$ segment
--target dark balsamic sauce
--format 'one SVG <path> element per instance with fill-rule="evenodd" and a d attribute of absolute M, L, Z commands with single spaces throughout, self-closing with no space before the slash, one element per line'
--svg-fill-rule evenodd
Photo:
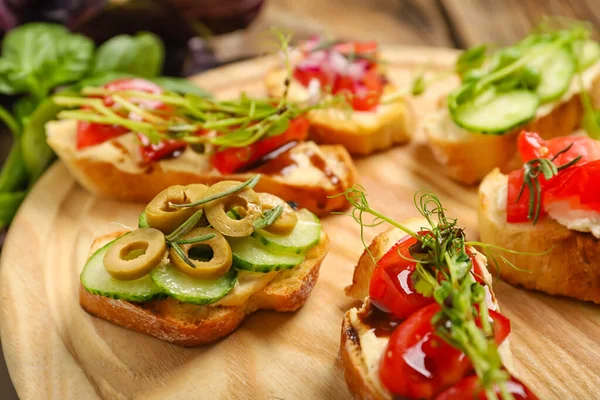
<path fill-rule="evenodd" d="M 361 322 L 372 329 L 376 337 L 390 337 L 394 330 L 399 326 L 402 321 L 401 319 L 376 307 L 370 302 L 365 308 L 358 313 L 358 317 Z"/>

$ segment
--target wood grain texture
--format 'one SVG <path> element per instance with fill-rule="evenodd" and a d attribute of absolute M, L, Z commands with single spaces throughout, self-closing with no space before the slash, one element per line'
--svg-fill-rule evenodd
<path fill-rule="evenodd" d="M 296 39 L 305 39 L 316 34 L 328 36 L 353 38 L 365 40 L 374 40 L 386 44 L 400 44 L 446 46 L 453 46 L 445 21 L 436 0 L 330 0 L 326 1 L 316 0 L 279 0 L 266 2 L 261 16 L 249 29 L 257 37 L 272 26 L 292 31 Z"/>
<path fill-rule="evenodd" d="M 588 21 L 596 26 L 600 26 L 600 9 L 598 0 L 455 0 L 439 0 L 442 6 L 447 14 L 456 47 L 463 48 L 482 43 L 495 43 L 501 45 L 511 44 L 522 38 L 546 16 L 560 16 Z"/>
<path fill-rule="evenodd" d="M 304 308 L 294 314 L 259 312 L 247 319 L 236 332 L 215 344 L 195 349 L 186 349 L 135 333 L 90 316 L 79 308 L 77 293 L 79 274 L 85 261 L 93 233 L 112 220 L 134 226 L 143 205 L 112 202 L 94 198 L 74 183 L 63 164 L 56 163 L 35 187 L 17 216 L 6 243 L 0 268 L 0 312 L 2 343 L 11 375 L 21 399 L 249 399 L 347 399 L 349 395 L 338 360 L 340 330 L 343 314 L 352 304 L 342 289 L 352 281 L 353 268 L 362 251 L 358 227 L 348 217 L 334 216 L 322 220 L 332 242 L 332 248 L 322 267 L 319 281 Z M 600 309 L 592 305 L 516 289 L 498 281 L 495 290 L 503 310 L 513 323 L 512 346 L 518 374 L 544 399 L 595 399 L 600 382 L 598 339 L 600 335 Z M 476 238 L 476 191 L 442 178 L 441 170 L 419 136 L 414 143 L 356 161 L 372 206 L 399 220 L 414 216 L 413 195 L 417 189 L 430 189 L 437 193 L 451 214 L 457 216 L 471 238 Z M 197 78 L 196 82 L 224 97 L 235 95 L 241 90 L 255 94 L 263 93 L 262 75 L 276 61 L 268 57 L 209 72 Z M 416 48 L 386 48 L 383 55 L 390 61 L 392 79 L 399 87 L 408 84 L 414 68 L 427 61 L 439 68 L 449 67 L 455 56 L 453 51 Z M 440 95 L 454 83 L 442 81 L 414 104 L 420 115 L 431 109 Z M 367 231 L 367 241 L 383 230 L 384 226 Z"/>

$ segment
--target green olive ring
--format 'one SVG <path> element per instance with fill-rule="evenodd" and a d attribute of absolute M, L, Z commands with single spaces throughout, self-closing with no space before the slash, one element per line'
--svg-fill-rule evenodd
<path fill-rule="evenodd" d="M 175 204 L 184 204 L 193 202 L 203 198 L 208 190 L 208 186 L 199 184 L 185 186 L 179 185 L 172 186 L 162 191 L 146 206 L 145 210 L 147 221 L 150 226 L 159 230 L 166 234 L 170 234 L 195 213 L 200 207 L 175 208 L 170 206 L 170 203 Z"/>
<path fill-rule="evenodd" d="M 183 252 L 187 258 L 185 261 L 178 252 L 171 246 L 169 253 L 171 263 L 182 272 L 192 277 L 203 279 L 216 279 L 228 272 L 232 264 L 232 252 L 228 242 L 223 235 L 214 229 L 209 227 L 202 227 L 194 229 L 186 234 L 182 239 L 189 239 L 214 233 L 214 237 L 205 241 L 191 244 L 182 244 L 178 246 Z M 191 259 L 188 252 L 193 248 L 199 246 L 210 246 L 213 252 L 213 257 L 208 261 L 202 261 Z M 188 264 L 188 262 L 192 263 L 194 267 Z"/>
<path fill-rule="evenodd" d="M 162 232 L 153 228 L 145 228 L 136 230 L 116 240 L 108 249 L 103 259 L 104 266 L 111 276 L 120 280 L 133 280 L 143 277 L 159 264 L 163 258 L 166 252 L 166 242 Z"/>
<path fill-rule="evenodd" d="M 290 205 L 278 197 L 268 193 L 258 193 L 263 211 L 263 212 L 274 208 L 279 205 L 283 205 L 283 212 L 279 218 L 272 224 L 263 229 L 266 231 L 276 235 L 287 235 L 291 233 L 295 227 L 298 221 L 298 218 L 295 212 Z"/>
<path fill-rule="evenodd" d="M 206 216 L 211 226 L 224 235 L 235 237 L 243 237 L 248 236 L 254 232 L 254 222 L 262 216 L 262 209 L 260 199 L 257 193 L 252 189 L 247 187 L 240 191 L 223 198 L 205 204 L 205 210 Z M 209 196 L 229 190 L 240 185 L 237 181 L 221 181 L 210 187 L 207 194 Z M 236 206 L 244 208 L 243 218 L 239 220 L 232 219 L 227 215 L 227 211 Z"/>

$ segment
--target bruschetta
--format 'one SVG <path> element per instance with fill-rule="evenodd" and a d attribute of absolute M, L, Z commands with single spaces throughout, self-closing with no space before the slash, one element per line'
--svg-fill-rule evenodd
<path fill-rule="evenodd" d="M 87 261 L 80 276 L 80 305 L 89 313 L 113 323 L 183 346 L 196 346 L 212 342 L 234 331 L 247 315 L 261 309 L 289 312 L 295 311 L 305 303 L 318 277 L 320 265 L 328 251 L 328 239 L 315 215 L 304 209 L 296 210 L 274 195 L 255 192 L 252 188 L 257 182 L 257 177 L 242 184 L 236 181 L 222 181 L 210 186 L 199 184 L 169 187 L 149 203 L 141 215 L 138 229 L 131 230 L 122 228 L 95 238 Z"/>
<path fill-rule="evenodd" d="M 512 363 L 509 345 L 510 321 L 500 313 L 491 285 L 491 277 L 487 270 L 487 259 L 467 242 L 463 230 L 457 226 L 455 220 L 447 218 L 437 198 L 425 193 L 417 202 L 424 218 L 411 219 L 402 225 L 386 218 L 394 227 L 377 236 L 361 256 L 354 271 L 353 283 L 345 290 L 348 295 L 363 302 L 362 307 L 350 309 L 345 315 L 342 325 L 340 354 L 346 381 L 356 399 L 389 400 L 399 398 L 448 400 L 471 399 L 537 399 L 534 393 L 512 375 Z M 358 207 L 363 215 L 371 211 L 365 198 Z"/>
<path fill-rule="evenodd" d="M 358 175 L 347 151 L 340 145 L 319 146 L 307 139 L 308 123 L 301 109 L 289 103 L 249 99 L 244 96 L 232 101 L 214 101 L 191 95 L 183 96 L 165 91 L 155 84 L 141 79 L 125 79 L 112 82 L 100 88 L 84 88 L 79 96 L 60 95 L 53 98 L 57 103 L 70 108 L 58 114 L 60 120 L 49 122 L 46 127 L 48 143 L 82 186 L 94 194 L 118 200 L 147 202 L 169 186 L 196 183 L 212 184 L 224 179 L 244 181 L 258 172 L 263 176 L 257 189 L 277 195 L 287 201 L 293 201 L 319 215 L 325 215 L 344 206 L 339 199 L 328 198 L 355 184 Z"/>
<path fill-rule="evenodd" d="M 312 102 L 326 95 L 344 95 L 350 107 L 335 107 L 310 111 L 307 116 L 310 122 L 309 136 L 318 143 L 327 144 L 342 144 L 351 154 L 365 155 L 392 147 L 409 141 L 415 128 L 415 117 L 409 103 L 402 98 L 387 102 L 385 98 L 397 91 L 385 76 L 385 71 L 378 56 L 378 47 L 376 42 L 338 41 L 324 40 L 318 38 L 301 44 L 291 55 L 293 72 L 288 91 L 289 98 L 301 102 Z M 285 66 L 269 71 L 265 79 L 267 90 L 271 96 L 278 98 L 284 95 L 286 88 L 285 81 L 289 78 Z"/>
<path fill-rule="evenodd" d="M 495 170 L 484 179 L 479 190 L 479 228 L 482 241 L 515 251 L 504 255 L 514 265 L 500 264 L 499 271 L 502 278 L 512 284 L 553 294 L 600 303 L 600 142 L 586 137 L 562 137 L 544 141 L 535 133 L 523 131 L 519 136 L 518 144 L 524 167 L 505 175 Z"/>
<path fill-rule="evenodd" d="M 585 109 L 582 99 L 588 92 L 594 102 L 600 101 L 600 43 L 587 39 L 589 32 L 580 27 L 574 29 L 532 34 L 513 46 L 498 49 L 488 54 L 484 45 L 467 50 L 458 60 L 455 68 L 462 80 L 462 84 L 442 101 L 438 110 L 425 117 L 423 125 L 430 148 L 450 178 L 469 185 L 476 184 L 495 168 L 503 168 L 512 160 L 516 150 L 517 133 L 522 129 L 541 132 L 546 139 L 570 134 L 581 127 Z"/>

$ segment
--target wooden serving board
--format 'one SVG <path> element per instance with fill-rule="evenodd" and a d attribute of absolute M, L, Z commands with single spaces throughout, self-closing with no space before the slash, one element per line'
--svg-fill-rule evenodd
<path fill-rule="evenodd" d="M 324 226 L 332 241 L 331 251 L 322 266 L 319 281 L 304 308 L 293 314 L 259 312 L 249 317 L 236 332 L 214 344 L 194 349 L 187 349 L 136 333 L 90 316 L 79 307 L 77 294 L 79 278 L 94 232 L 114 220 L 134 227 L 143 205 L 121 203 L 95 198 L 78 186 L 59 161 L 43 177 L 26 200 L 13 224 L 2 253 L 0 322 L 2 344 L 12 378 L 21 399 L 255 399 L 344 399 L 350 397 L 338 359 L 341 317 L 353 303 L 344 296 L 343 288 L 350 283 L 354 265 L 362 251 L 358 227 L 349 217 L 335 216 L 324 219 Z M 512 321 L 512 347 L 518 375 L 544 399 L 593 399 L 600 387 L 600 308 L 593 305 L 521 290 L 497 281 L 496 293 L 504 312 Z M 446 179 L 420 137 L 412 144 L 358 160 L 357 166 L 373 207 L 399 220 L 415 215 L 412 196 L 416 190 L 426 188 L 437 193 L 451 214 L 457 216 L 472 238 L 477 237 L 476 212 L 477 190 L 465 188 Z M 262 75 L 277 61 L 272 58 L 263 58 L 214 70 L 196 78 L 197 83 L 223 97 L 231 97 L 244 90 L 252 94 L 262 94 Z M 457 54 L 453 50 L 397 47 L 385 49 L 392 81 L 402 88 L 409 84 L 413 72 L 425 64 L 438 69 L 449 68 Z M 440 95 L 456 83 L 451 80 L 438 84 L 414 105 L 419 116 L 432 109 Z M 367 231 L 368 241 L 382 228 Z"/>

